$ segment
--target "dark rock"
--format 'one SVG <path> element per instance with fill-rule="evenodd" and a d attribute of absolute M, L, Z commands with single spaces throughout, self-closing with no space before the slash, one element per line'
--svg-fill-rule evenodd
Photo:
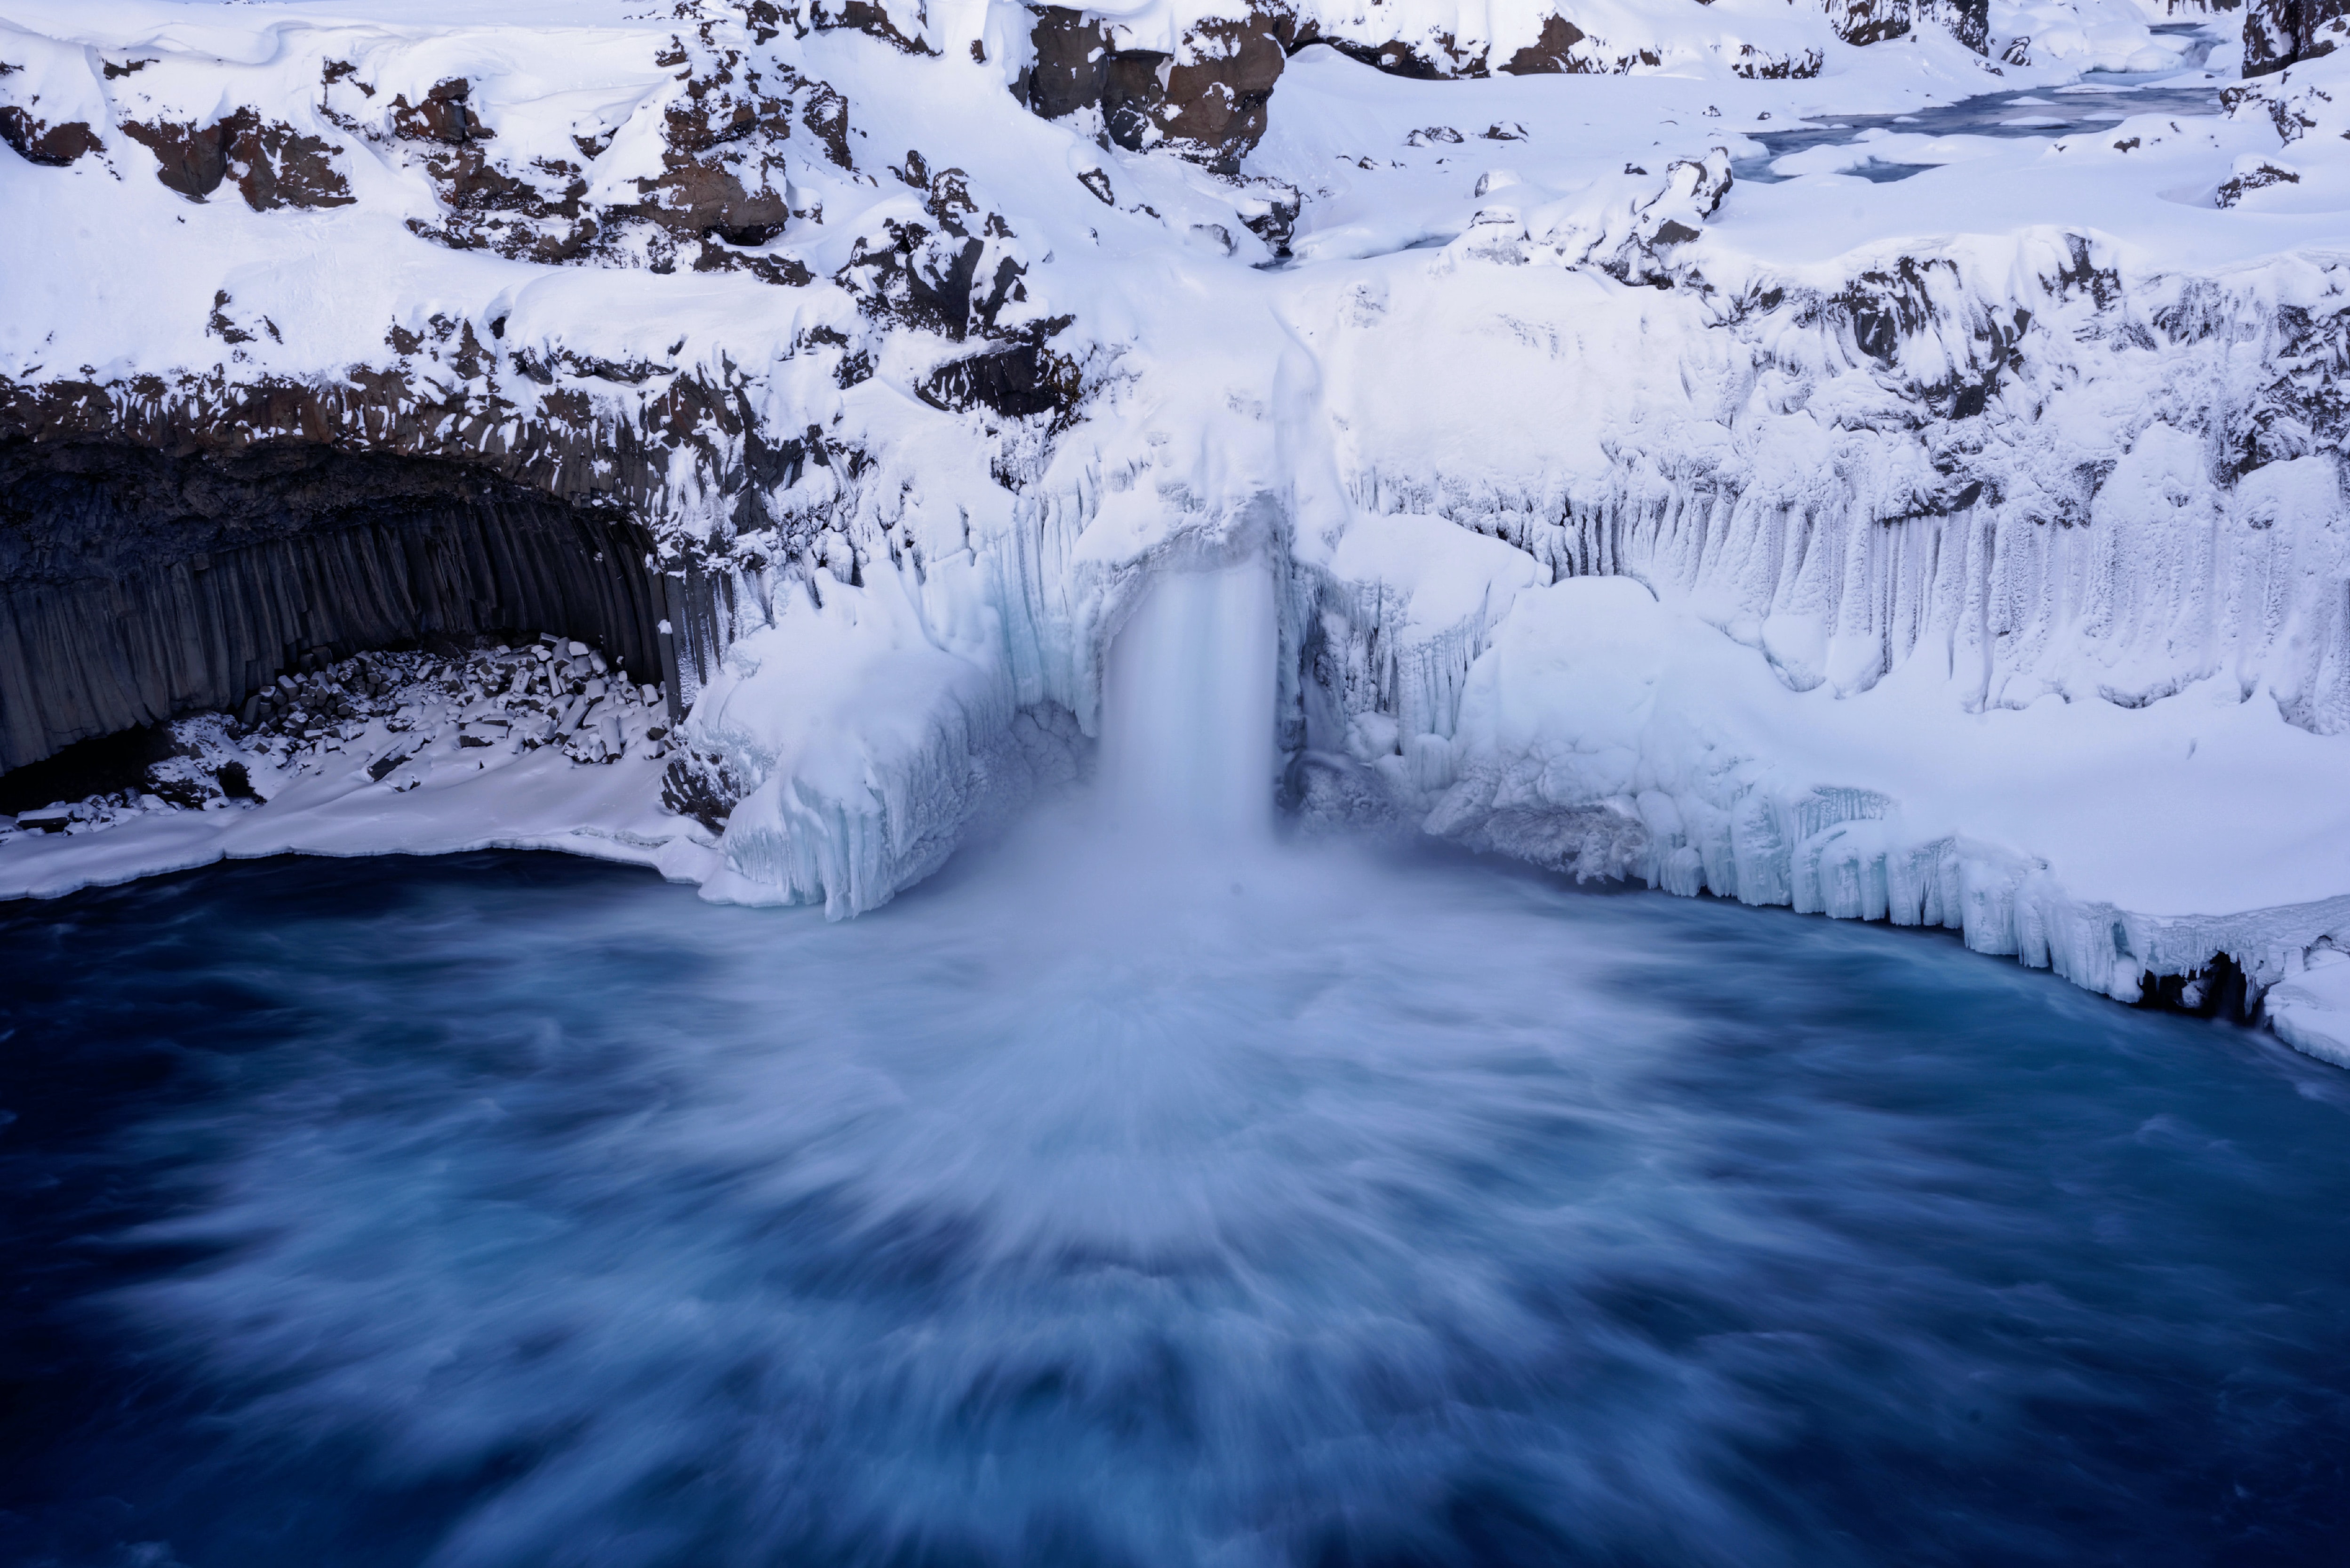
<path fill-rule="evenodd" d="M 1742 45 L 1740 56 L 1731 63 L 1734 75 L 1750 80 L 1806 79 L 1817 77 L 1824 67 L 1824 57 L 1816 51 L 1807 50 L 1794 57 L 1774 55 L 1748 45 Z"/>
<path fill-rule="evenodd" d="M 1832 30 L 1846 44 L 1866 46 L 1908 35 L 1911 29 L 1910 0 L 1829 0 L 1825 10 Z"/>
<path fill-rule="evenodd" d="M 663 175 L 637 184 L 648 200 L 633 211 L 681 234 L 716 235 L 738 244 L 757 244 L 784 232 L 790 216 L 787 200 L 776 188 L 782 173 L 780 160 L 734 160 L 719 155 L 686 156 L 671 153 Z"/>
<path fill-rule="evenodd" d="M 2249 192 L 2282 183 L 2298 183 L 2301 177 L 2297 171 L 2276 162 L 2264 160 L 2251 170 L 2233 175 L 2219 186 L 2216 195 L 2216 204 L 2222 208 L 2234 207 Z"/>
<path fill-rule="evenodd" d="M 2244 74 L 2246 78 L 2274 73 L 2302 60 L 2320 57 L 2334 51 L 2346 36 L 2344 21 L 2350 18 L 2350 0 L 2250 0 L 2243 25 Z"/>
<path fill-rule="evenodd" d="M 847 100 L 827 83 L 814 83 L 803 101 L 802 124 L 825 145 L 830 161 L 845 170 L 855 167 L 847 141 L 849 128 Z"/>
<path fill-rule="evenodd" d="M 159 182 L 189 199 L 202 202 L 232 176 L 247 204 L 256 211 L 345 206 L 355 201 L 342 174 L 332 166 L 336 147 L 281 122 L 262 120 L 257 111 L 246 106 L 208 125 L 122 121 L 122 132 L 157 153 Z"/>
<path fill-rule="evenodd" d="M 868 0 L 810 0 L 807 17 L 816 30 L 852 29 L 880 39 L 909 54 L 935 55 L 939 52 L 921 36 L 919 27 L 913 35 L 903 32 L 884 7 Z"/>
<path fill-rule="evenodd" d="M 404 95 L 394 98 L 391 106 L 391 122 L 394 135 L 410 140 L 429 140 L 454 146 L 494 137 L 494 130 L 479 121 L 469 107 L 470 83 L 465 78 L 445 79 L 432 88 L 423 103 L 411 106 Z"/>
<path fill-rule="evenodd" d="M 1232 173 L 1263 134 L 1267 104 L 1287 57 L 1273 19 L 1253 13 L 1244 18 L 1209 18 L 1185 35 L 1177 53 L 1115 48 L 1108 26 L 1066 7 L 1038 9 L 1031 34 L 1036 58 L 1023 76 L 1020 93 L 1033 111 L 1054 119 L 1089 107 L 1100 110 L 1110 140 L 1132 151 L 1164 147 L 1221 172 Z"/>
<path fill-rule="evenodd" d="M 663 807 L 673 814 L 691 818 L 713 834 L 723 831 L 732 811 L 746 793 L 742 782 L 734 776 L 723 757 L 689 751 L 673 758 L 664 774 L 661 796 Z"/>
<path fill-rule="evenodd" d="M 1025 269 L 999 242 L 1011 234 L 998 214 L 980 213 L 962 170 L 945 169 L 932 175 L 926 210 L 938 227 L 903 220 L 885 219 L 881 234 L 860 236 L 834 280 L 857 296 L 864 311 L 937 332 L 956 342 L 972 336 L 994 336 L 1004 307 L 1026 301 Z"/>
<path fill-rule="evenodd" d="M 656 586 L 641 566 L 650 543 L 635 525 L 453 464 L 290 444 L 251 449 L 234 457 L 179 456 L 117 442 L 36 443 L 17 439 L 0 443 L 0 767 L 19 767 L 75 742 L 195 710 L 233 707 L 283 670 L 313 657 L 409 643 L 428 636 L 556 625 L 598 640 L 633 670 L 658 670 Z M 314 712 L 335 706 L 331 693 L 319 695 Z"/>
<path fill-rule="evenodd" d="M 662 169 L 636 182 L 635 199 L 602 207 L 589 202 L 588 168 L 568 159 L 504 160 L 484 141 L 490 130 L 462 110 L 468 97 L 463 81 L 444 82 L 422 106 L 393 107 L 395 134 L 435 144 L 424 165 L 449 212 L 439 223 L 411 222 L 411 230 L 457 249 L 488 249 L 505 256 L 555 265 L 619 255 L 664 274 L 687 260 L 698 270 L 735 270 L 739 265 L 707 245 L 757 246 L 783 234 L 793 218 L 784 151 L 795 114 L 837 161 L 847 163 L 846 104 L 832 88 L 773 62 L 759 62 L 698 35 L 695 42 L 677 36 L 659 58 L 666 66 L 683 67 L 684 94 L 664 110 Z M 793 284 L 795 264 L 748 265 L 770 282 Z M 575 132 L 572 139 L 588 162 L 600 156 L 608 139 Z M 687 245 L 706 242 L 700 254 Z"/>
<path fill-rule="evenodd" d="M 1569 52 L 1587 36 L 1583 30 L 1564 17 L 1555 16 L 1546 18 L 1535 43 L 1515 52 L 1501 69 L 1513 75 L 1571 73 L 1593 70 Z"/>
<path fill-rule="evenodd" d="M 19 155 L 33 163 L 53 167 L 68 167 L 86 153 L 103 150 L 103 143 L 89 125 L 79 120 L 51 124 L 33 116 L 29 110 L 16 106 L 0 106 L 0 139 Z"/>
<path fill-rule="evenodd" d="M 164 725 L 144 725 L 79 742 L 42 760 L 0 773 L 0 811 L 19 813 L 55 803 L 148 789 L 148 770 L 175 754 L 173 739 Z"/>
<path fill-rule="evenodd" d="M 916 388 L 917 395 L 931 406 L 956 412 L 981 405 L 1006 418 L 1024 419 L 1046 414 L 1066 414 L 1076 407 L 1082 391 L 1076 363 L 1034 342 L 1021 343 L 950 362 L 934 371 Z"/>
<path fill-rule="evenodd" d="M 2203 1018 L 2223 1018 L 2241 1024 L 2256 1022 L 2261 1013 L 2261 992 L 2251 983 L 2236 960 L 2225 952 L 2214 953 L 2201 969 L 2190 974 L 2158 975 L 2149 971 L 2142 973 L 2140 996 L 2136 1005 L 2148 1010 L 2181 1012 Z"/>
<path fill-rule="evenodd" d="M 1989 0 L 1921 0 L 1919 14 L 1933 16 L 1959 42 L 1978 54 L 1987 54 L 1989 38 Z M 2228 8 L 2231 0 L 2217 0 L 2214 8 Z"/>
<path fill-rule="evenodd" d="M 744 271 L 766 283 L 781 286 L 805 287 L 813 282 L 816 275 L 804 262 L 795 256 L 742 253 L 705 240 L 692 266 L 696 272 Z M 733 244 L 755 243 L 722 233 L 716 237 Z"/>
<path fill-rule="evenodd" d="M 1278 256 L 1289 255 L 1289 241 L 1302 209 L 1302 196 L 1295 188 L 1269 179 L 1252 181 L 1235 205 L 1243 223 Z"/>

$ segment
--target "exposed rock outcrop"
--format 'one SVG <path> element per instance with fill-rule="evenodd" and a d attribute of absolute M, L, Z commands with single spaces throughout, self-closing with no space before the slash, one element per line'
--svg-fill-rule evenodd
<path fill-rule="evenodd" d="M 2250 78 L 2274 73 L 2300 61 L 2323 57 L 2350 40 L 2350 0 L 2251 0 L 2246 9 L 2242 36 L 2244 53 L 2243 75 Z"/>
<path fill-rule="evenodd" d="M 374 88 L 354 72 L 329 67 L 329 103 L 344 125 L 415 157 L 441 196 L 447 213 L 438 223 L 417 223 L 415 232 L 452 246 L 549 264 L 609 262 L 671 270 L 686 244 L 696 270 L 747 269 L 781 285 L 806 283 L 809 274 L 785 258 L 753 258 L 736 248 L 761 246 L 783 234 L 794 217 L 784 147 L 797 123 L 836 163 L 847 163 L 846 107 L 834 90 L 770 61 L 763 69 L 706 24 L 698 33 L 677 35 L 657 63 L 676 69 L 685 90 L 661 116 L 660 172 L 633 180 L 636 201 L 590 202 L 591 169 L 610 145 L 611 133 L 597 123 L 581 123 L 571 134 L 579 157 L 504 158 L 465 78 L 443 80 L 414 105 L 402 95 L 377 110 Z"/>
<path fill-rule="evenodd" d="M 22 106 L 0 105 L 0 140 L 30 162 L 53 167 L 68 167 L 86 153 L 102 150 L 103 143 L 88 124 L 78 120 L 50 124 Z"/>
<path fill-rule="evenodd" d="M 334 166 L 335 147 L 321 139 L 303 134 L 284 122 L 265 120 L 256 109 L 245 106 L 206 124 L 121 122 L 124 133 L 156 153 L 160 182 L 193 201 L 204 201 L 225 182 L 233 182 L 249 206 L 257 212 L 290 207 L 316 208 L 347 205 L 354 202 L 346 178 Z"/>
<path fill-rule="evenodd" d="M 1285 48 L 1274 20 L 1253 11 L 1236 18 L 1209 18 L 1183 35 L 1173 52 L 1118 46 L 1111 25 L 1063 6 L 1039 9 L 1032 34 L 1036 57 L 1021 82 L 1021 96 L 1036 113 L 1052 119 L 1083 109 L 1098 109 L 1108 139 L 1131 151 L 1162 147 L 1222 172 L 1232 172 L 1264 133 L 1267 103 L 1285 61 Z"/>

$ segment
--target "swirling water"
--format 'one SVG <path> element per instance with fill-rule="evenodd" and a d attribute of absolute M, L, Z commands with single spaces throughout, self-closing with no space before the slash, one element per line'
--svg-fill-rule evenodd
<path fill-rule="evenodd" d="M 2329 1562 L 2350 1532 L 2350 1080 L 2246 1031 L 2129 1011 L 1936 937 L 1648 895 L 1597 895 L 1488 865 L 1327 846 L 1151 858 L 1041 827 L 858 921 L 713 907 L 639 874 L 541 857 L 251 864 L 0 910 L 6 1380 L 0 1560 L 102 1564 L 1686 1563 Z"/>

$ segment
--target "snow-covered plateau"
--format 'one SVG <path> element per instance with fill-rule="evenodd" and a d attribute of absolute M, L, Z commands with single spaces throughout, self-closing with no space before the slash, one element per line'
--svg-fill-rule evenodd
<path fill-rule="evenodd" d="M 545 846 L 650 865 L 725 899 L 868 910 L 935 869 L 976 827 L 1087 766 L 1117 682 L 1112 641 L 1172 573 L 1269 584 L 1274 732 L 1262 792 L 1299 822 L 1408 827 L 1564 871 L 1847 918 L 1938 926 L 2119 999 L 2258 1012 L 2300 1049 L 2350 1066 L 2350 20 L 2339 0 L 2207 10 L 2189 0 L 1124 0 L 1082 11 L 980 0 L 322 0 L 316 5 L 0 0 L 0 794 L 32 788 L 102 736 L 168 723 L 144 781 L 0 819 L 0 895 L 48 894 L 233 856 Z"/>

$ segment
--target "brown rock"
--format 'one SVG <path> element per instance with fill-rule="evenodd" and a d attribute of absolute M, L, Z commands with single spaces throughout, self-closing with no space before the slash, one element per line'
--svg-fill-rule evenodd
<path fill-rule="evenodd" d="M 35 117 L 26 109 L 14 106 L 0 106 L 0 138 L 20 156 L 36 164 L 55 167 L 68 167 L 87 152 L 102 150 L 103 144 L 88 124 L 76 120 L 52 125 Z"/>
<path fill-rule="evenodd" d="M 421 105 L 411 105 L 404 95 L 393 99 L 391 117 L 394 134 L 407 140 L 434 140 L 455 146 L 494 137 L 494 132 L 473 115 L 469 105 L 470 83 L 466 78 L 446 79 L 433 87 Z"/>
<path fill-rule="evenodd" d="M 822 31 L 840 29 L 859 31 L 880 39 L 909 54 L 934 55 L 938 52 L 921 36 L 920 28 L 928 17 L 918 8 L 916 32 L 910 36 L 899 28 L 884 7 L 868 0 L 811 0 L 807 15 L 814 28 Z"/>
<path fill-rule="evenodd" d="M 715 235 L 733 244 L 759 244 L 783 232 L 790 216 L 787 202 L 763 176 L 780 172 L 780 168 L 759 160 L 754 165 L 758 183 L 747 189 L 742 176 L 747 170 L 730 167 L 723 160 L 689 158 L 670 154 L 668 170 L 656 180 L 638 182 L 639 191 L 650 199 L 635 211 L 680 234 Z"/>
<path fill-rule="evenodd" d="M 330 160 L 338 149 L 322 140 L 302 134 L 283 122 L 262 120 L 257 111 L 246 106 L 208 126 L 123 121 L 123 133 L 152 150 L 159 159 L 158 180 L 191 200 L 203 201 L 232 175 L 248 205 L 259 212 L 286 207 L 318 208 L 351 204 L 355 199 Z"/>
<path fill-rule="evenodd" d="M 1208 21 L 1185 40 L 1191 63 L 1175 63 L 1168 72 L 1163 99 L 1152 115 L 1157 127 L 1179 151 L 1228 172 L 1236 171 L 1241 159 L 1264 133 L 1269 99 L 1285 64 L 1285 54 L 1266 27 L 1253 18 L 1246 22 Z"/>
<path fill-rule="evenodd" d="M 1506 73 L 1515 75 L 1577 73 L 1593 68 L 1569 55 L 1573 47 L 1586 38 L 1584 31 L 1560 16 L 1547 17 L 1535 43 L 1515 52 L 1500 68 Z"/>
<path fill-rule="evenodd" d="M 1245 19 L 1210 19 L 1184 37 L 1180 53 L 1113 48 L 1107 27 L 1076 10 L 1051 6 L 1038 11 L 1031 36 L 1037 55 L 1018 89 L 1033 111 L 1053 119 L 1086 108 L 1098 108 L 1111 140 L 1133 151 L 1160 146 L 1222 172 L 1232 173 L 1264 132 L 1267 103 L 1287 58 L 1278 31 L 1287 20 L 1253 14 Z"/>

